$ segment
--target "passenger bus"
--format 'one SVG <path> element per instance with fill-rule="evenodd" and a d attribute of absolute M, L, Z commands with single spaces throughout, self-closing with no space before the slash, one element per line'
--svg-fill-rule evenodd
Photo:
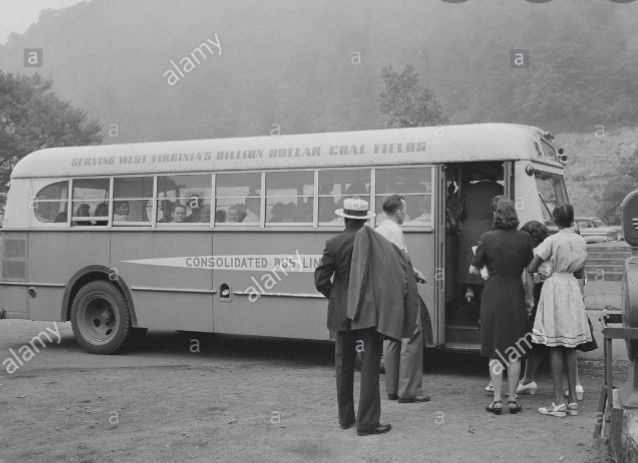
<path fill-rule="evenodd" d="M 550 222 L 552 208 L 568 201 L 564 178 L 564 154 L 552 144 L 552 135 L 535 127 L 498 123 L 451 126 L 57 148 L 43 149 L 21 159 L 12 172 L 1 236 L 0 318 L 71 322 L 79 344 L 90 353 L 111 354 L 126 346 L 135 334 L 151 328 L 238 335 L 328 341 L 335 336 L 326 329 L 327 300 L 314 289 L 313 272 L 320 259 L 325 241 L 343 229 L 343 223 L 333 212 L 349 197 L 365 198 L 378 214 L 386 196 L 397 192 L 407 198 L 408 216 L 403 226 L 413 264 L 424 273 L 428 283 L 419 287 L 426 330 L 426 347 L 476 350 L 479 344 L 478 309 L 464 316 L 463 293 L 457 282 L 458 233 L 450 223 L 451 199 L 462 197 L 469 171 L 489 171 L 503 187 L 504 195 L 515 201 L 521 224 L 532 219 Z"/>

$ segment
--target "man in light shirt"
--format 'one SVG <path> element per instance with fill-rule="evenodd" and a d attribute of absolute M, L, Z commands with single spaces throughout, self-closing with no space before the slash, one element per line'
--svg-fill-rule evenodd
<path fill-rule="evenodd" d="M 383 352 L 385 366 L 386 384 L 386 391 L 389 400 L 397 400 L 401 403 L 423 402 L 431 400 L 429 396 L 423 394 L 422 387 L 423 365 L 423 331 L 421 325 L 420 314 L 418 313 L 415 332 L 412 338 L 404 338 L 401 342 L 393 340 L 385 340 Z M 401 228 L 407 214 L 407 205 L 405 199 L 399 195 L 392 195 L 383 202 L 384 220 L 375 230 L 407 254 L 407 248 Z M 422 273 L 418 270 L 414 269 L 417 282 L 422 283 L 426 282 Z"/>

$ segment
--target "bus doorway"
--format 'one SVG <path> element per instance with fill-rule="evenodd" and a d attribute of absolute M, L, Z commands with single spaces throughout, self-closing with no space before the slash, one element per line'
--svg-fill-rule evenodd
<path fill-rule="evenodd" d="M 469 163 L 448 164 L 445 173 L 446 194 L 445 205 L 445 345 L 450 348 L 475 350 L 480 342 L 479 326 L 481 297 L 484 281 L 479 275 L 469 275 L 469 267 L 474 253 L 472 247 L 476 246 L 481 235 L 492 228 L 492 215 L 491 203 L 494 196 L 501 195 L 510 196 L 510 186 L 506 180 L 505 172 L 507 163 L 501 162 L 479 162 Z"/>

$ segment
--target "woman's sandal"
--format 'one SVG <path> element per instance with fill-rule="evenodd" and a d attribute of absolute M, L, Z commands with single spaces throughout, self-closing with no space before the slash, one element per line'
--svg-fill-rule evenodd
<path fill-rule="evenodd" d="M 548 415 L 562 418 L 567 416 L 567 408 L 565 404 L 561 404 L 557 405 L 553 403 L 551 407 L 542 407 L 538 409 L 539 413 L 544 415 Z"/>
<path fill-rule="evenodd" d="M 520 406 L 516 400 L 508 400 L 507 404 L 510 412 L 511 414 L 515 414 L 521 411 L 522 407 Z"/>
<path fill-rule="evenodd" d="M 486 406 L 486 410 L 491 413 L 493 413 L 499 416 L 502 412 L 502 400 L 495 400 L 497 401 L 493 401 L 490 405 Z"/>

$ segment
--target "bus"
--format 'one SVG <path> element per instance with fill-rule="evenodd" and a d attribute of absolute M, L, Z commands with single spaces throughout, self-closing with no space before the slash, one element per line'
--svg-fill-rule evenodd
<path fill-rule="evenodd" d="M 124 348 L 136 334 L 155 329 L 308 340 L 330 341 L 335 336 L 326 329 L 327 300 L 314 288 L 313 273 L 321 257 L 325 241 L 343 229 L 343 222 L 333 213 L 349 197 L 365 198 L 379 214 L 385 197 L 396 192 L 406 198 L 409 212 L 403 227 L 413 264 L 424 273 L 428 283 L 419 287 L 426 328 L 425 347 L 470 350 L 479 349 L 478 309 L 468 315 L 457 279 L 458 233 L 450 223 L 450 204 L 461 195 L 471 171 L 490 171 L 506 195 L 515 202 L 521 224 L 532 219 L 550 223 L 552 208 L 568 201 L 564 178 L 565 155 L 553 145 L 551 134 L 535 127 L 502 123 L 490 123 L 413 128 L 55 148 L 39 150 L 21 159 L 12 172 L 1 234 L 0 318 L 71 322 L 77 342 L 89 353 L 110 354 Z"/>

